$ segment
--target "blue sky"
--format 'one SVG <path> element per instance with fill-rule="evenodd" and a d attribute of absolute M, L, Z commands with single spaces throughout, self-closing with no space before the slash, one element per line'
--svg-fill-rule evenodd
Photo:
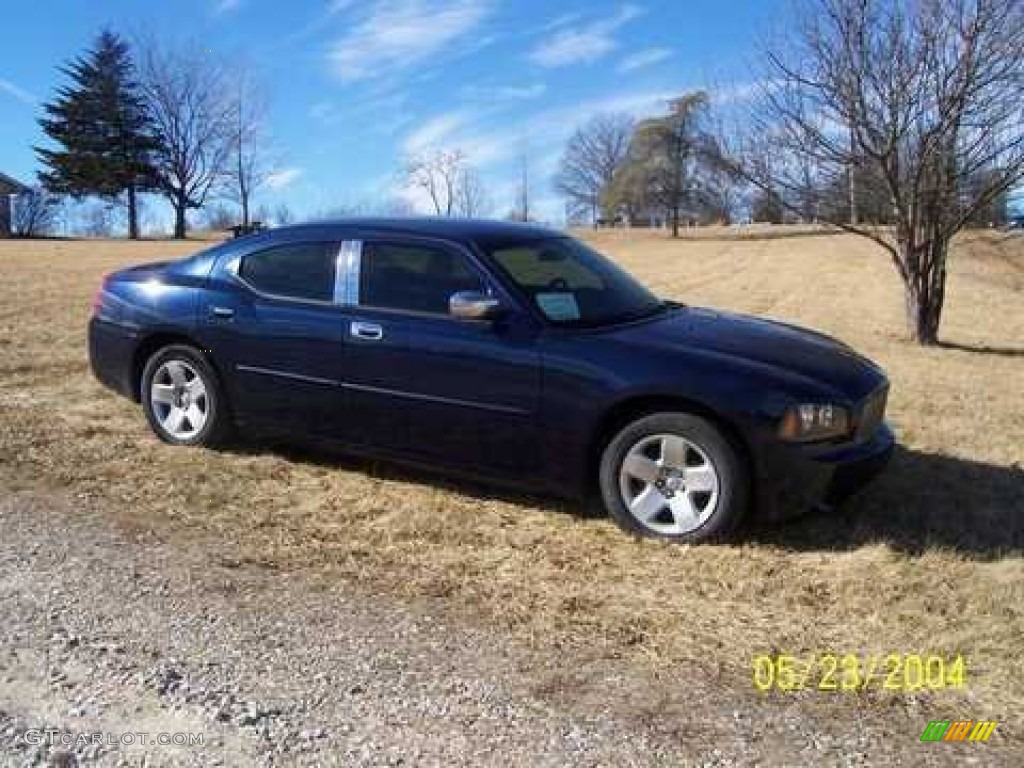
<path fill-rule="evenodd" d="M 395 183 L 403 155 L 433 147 L 462 148 L 481 175 L 501 216 L 512 206 L 521 154 L 529 156 L 533 196 L 542 215 L 557 220 L 563 208 L 549 181 L 567 135 L 594 112 L 627 111 L 637 115 L 654 113 L 667 97 L 713 82 L 726 93 L 741 92 L 748 79 L 752 46 L 774 5 L 756 0 L 660 0 L 656 2 L 544 2 L 533 0 L 182 0 L 163 3 L 140 0 L 41 1 L 9 4 L 4 11 L 4 53 L 0 61 L 0 171 L 29 182 L 39 168 L 31 147 L 43 140 L 36 123 L 40 102 L 49 99 L 62 80 L 57 66 L 86 49 L 105 24 L 129 37 L 153 33 L 173 41 L 198 44 L 233 61 L 248 61 L 267 91 L 277 172 L 259 199 L 272 207 L 283 201 L 302 217 L 399 193 L 422 203 Z"/>

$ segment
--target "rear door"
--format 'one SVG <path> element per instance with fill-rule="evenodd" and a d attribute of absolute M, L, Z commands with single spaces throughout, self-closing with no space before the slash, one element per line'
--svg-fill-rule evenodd
<path fill-rule="evenodd" d="M 345 252 L 340 241 L 315 240 L 271 245 L 231 259 L 215 272 L 200 308 L 212 357 L 228 369 L 226 385 L 237 417 L 247 423 L 281 430 L 313 433 L 335 438 L 341 433 L 343 421 L 340 379 L 344 342 L 344 309 L 339 302 Z"/>
<path fill-rule="evenodd" d="M 537 414 L 540 391 L 540 370 L 535 327 L 505 300 L 510 312 L 497 322 L 469 322 L 453 318 L 447 310 L 450 296 L 459 291 L 496 291 L 496 287 L 468 252 L 451 243 L 389 236 L 362 240 L 356 264 L 358 287 L 346 329 L 345 390 L 350 440 L 404 452 L 430 462 L 497 475 L 522 475 L 536 470 L 539 463 Z"/>

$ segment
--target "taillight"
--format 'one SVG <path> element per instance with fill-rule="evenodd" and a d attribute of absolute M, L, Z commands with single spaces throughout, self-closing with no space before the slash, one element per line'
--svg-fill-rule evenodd
<path fill-rule="evenodd" d="M 103 295 L 107 287 L 110 276 L 109 274 L 103 277 L 100 284 L 93 297 L 92 302 L 92 312 L 94 316 L 99 313 L 103 305 Z"/>

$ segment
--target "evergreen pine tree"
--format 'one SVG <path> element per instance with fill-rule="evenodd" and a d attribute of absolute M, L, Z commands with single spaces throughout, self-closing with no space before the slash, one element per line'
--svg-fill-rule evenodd
<path fill-rule="evenodd" d="M 134 67 L 129 45 L 113 32 L 105 29 L 98 37 L 93 49 L 60 70 L 71 80 L 71 84 L 59 89 L 55 100 L 44 105 L 45 116 L 39 121 L 45 133 L 58 145 L 58 149 L 36 148 L 36 152 L 46 169 L 38 175 L 44 186 L 54 192 L 79 198 L 94 195 L 111 200 L 126 194 L 128 209 L 130 238 L 138 238 L 138 193 L 155 189 L 156 175 L 149 158 L 157 146 L 147 109 L 134 76 Z"/>

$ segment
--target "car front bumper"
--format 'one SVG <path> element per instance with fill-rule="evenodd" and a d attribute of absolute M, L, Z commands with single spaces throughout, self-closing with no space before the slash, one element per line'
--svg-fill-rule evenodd
<path fill-rule="evenodd" d="M 757 517 L 769 519 L 780 519 L 797 515 L 817 506 L 831 506 L 841 502 L 866 485 L 886 467 L 896 446 L 892 430 L 883 421 L 869 440 L 850 445 L 831 447 L 776 444 L 762 451 L 757 476 Z"/>

